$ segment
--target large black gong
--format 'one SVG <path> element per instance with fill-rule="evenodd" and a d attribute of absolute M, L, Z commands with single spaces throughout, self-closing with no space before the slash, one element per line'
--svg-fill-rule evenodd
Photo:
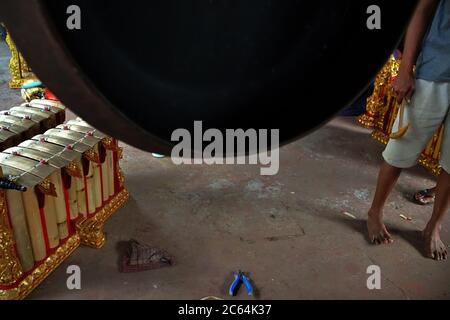
<path fill-rule="evenodd" d="M 153 0 L 149 1 L 57 0 L 1 0 L 0 13 L 20 49 L 42 81 L 72 110 L 100 129 L 142 149 L 167 153 L 171 146 L 171 133 L 178 128 L 193 129 L 194 120 L 202 120 L 204 129 L 249 128 L 280 129 L 281 141 L 285 143 L 317 127 L 345 106 L 363 90 L 389 56 L 401 37 L 415 4 L 412 0 L 383 1 L 345 0 L 328 1 L 278 0 Z M 66 23 L 68 6 L 74 4 L 81 8 L 81 30 L 68 30 Z M 381 29 L 369 29 L 366 22 L 373 12 L 367 9 L 375 4 L 381 9 Z"/>

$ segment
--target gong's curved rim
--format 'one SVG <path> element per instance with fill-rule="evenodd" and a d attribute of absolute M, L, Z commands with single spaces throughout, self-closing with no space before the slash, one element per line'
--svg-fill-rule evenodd
<path fill-rule="evenodd" d="M 0 5 L 0 11 L 1 19 L 5 24 L 12 36 L 17 47 L 43 83 L 56 93 L 61 102 L 68 106 L 84 106 L 73 109 L 77 115 L 88 120 L 90 124 L 103 132 L 143 150 L 152 151 L 164 154 L 170 153 L 171 145 L 158 137 L 151 134 L 132 122 L 122 113 L 115 108 L 107 98 L 103 96 L 93 83 L 81 72 L 76 62 L 68 51 L 39 0 L 1 0 Z M 114 132 L 110 128 L 115 128 Z"/>
<path fill-rule="evenodd" d="M 41 80 L 68 106 L 98 129 L 138 148 L 159 153 L 169 154 L 172 147 L 171 143 L 151 133 L 129 118 L 122 112 L 106 97 L 102 94 L 100 90 L 88 76 L 86 70 L 79 66 L 76 60 L 68 50 L 60 32 L 47 12 L 43 0 L 3 0 L 0 4 L 0 14 L 3 14 L 3 20 L 11 33 L 18 47 Z M 315 128 L 307 131 L 301 129 L 296 137 L 283 141 L 282 144 L 286 144 L 307 134 L 320 127 L 319 123 Z M 324 117 L 321 121 L 322 125 L 330 119 Z"/>

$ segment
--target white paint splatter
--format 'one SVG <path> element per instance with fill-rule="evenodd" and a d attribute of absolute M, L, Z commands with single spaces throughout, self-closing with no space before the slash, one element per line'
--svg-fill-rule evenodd
<path fill-rule="evenodd" d="M 215 180 L 208 185 L 209 188 L 216 190 L 221 190 L 227 188 L 233 187 L 234 185 L 234 183 L 226 179 L 217 179 L 219 180 Z"/>
<path fill-rule="evenodd" d="M 253 192 L 260 191 L 263 189 L 264 185 L 260 180 L 256 179 L 254 180 L 252 180 L 247 183 L 246 187 L 245 187 L 247 191 L 251 191 Z"/>
<path fill-rule="evenodd" d="M 370 192 L 368 189 L 361 189 L 359 190 L 354 190 L 353 195 L 358 199 L 362 201 L 367 201 L 369 200 Z"/>

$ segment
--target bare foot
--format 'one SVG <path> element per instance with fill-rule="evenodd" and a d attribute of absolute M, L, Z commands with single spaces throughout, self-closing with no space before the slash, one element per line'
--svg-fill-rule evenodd
<path fill-rule="evenodd" d="M 368 217 L 367 224 L 369 239 L 372 244 L 389 244 L 393 242 L 393 240 L 390 234 L 387 230 L 382 220 L 382 214 L 377 212 L 369 211 Z"/>
<path fill-rule="evenodd" d="M 428 231 L 426 228 L 423 232 L 423 236 L 425 241 L 425 252 L 426 256 L 435 260 L 441 261 L 442 260 L 446 260 L 448 256 L 447 246 L 441 241 L 440 236 L 439 230 Z"/>

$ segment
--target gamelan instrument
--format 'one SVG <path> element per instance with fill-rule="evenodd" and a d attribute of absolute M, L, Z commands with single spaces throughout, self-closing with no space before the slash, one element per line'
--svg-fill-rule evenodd
<path fill-rule="evenodd" d="M 67 122 L 0 152 L 0 244 L 0 298 L 20 298 L 25 296 L 69 254 L 81 243 L 94 247 L 101 247 L 105 240 L 101 227 L 106 218 L 116 210 L 126 199 L 128 195 L 123 185 L 123 177 L 118 164 L 121 154 L 117 141 L 95 129 L 81 119 Z"/>

